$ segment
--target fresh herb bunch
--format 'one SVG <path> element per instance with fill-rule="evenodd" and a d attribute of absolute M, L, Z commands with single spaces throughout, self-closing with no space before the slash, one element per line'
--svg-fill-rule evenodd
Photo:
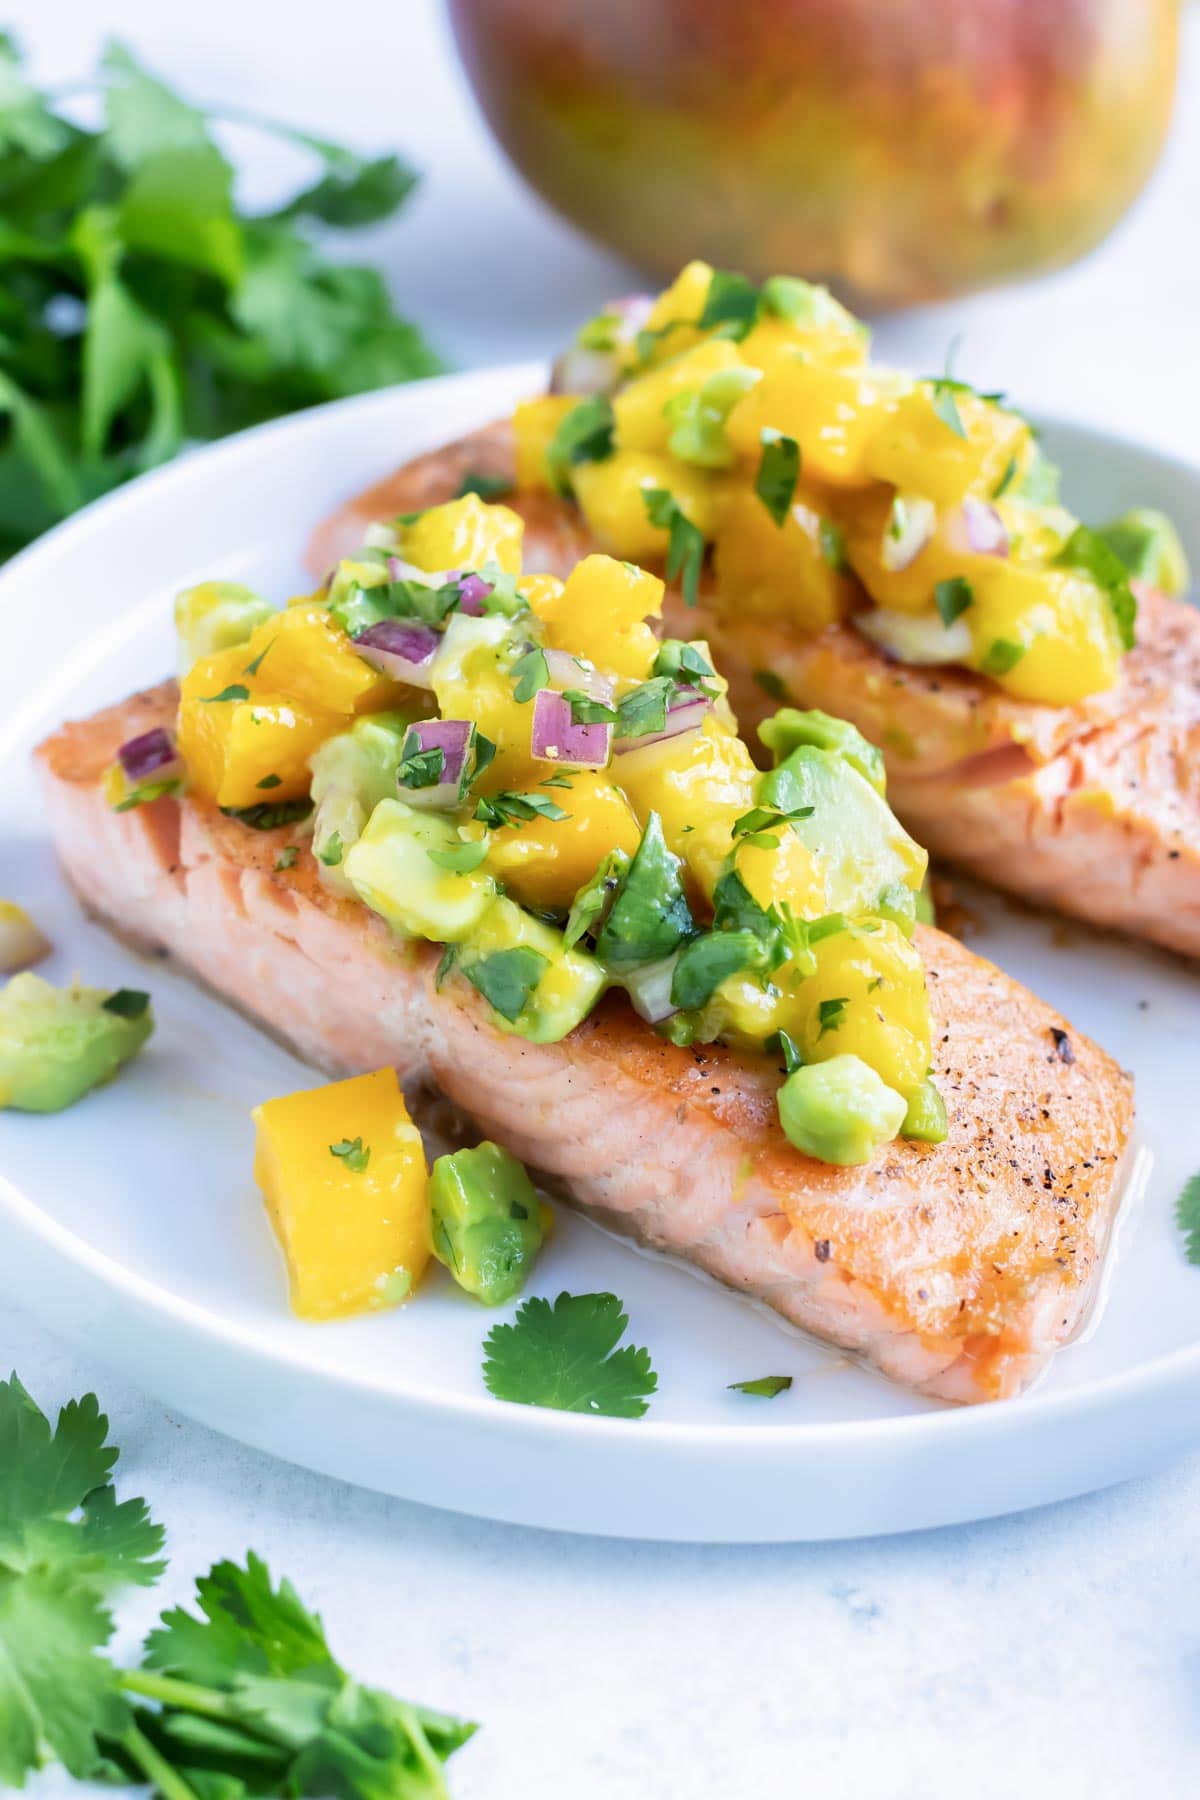
<path fill-rule="evenodd" d="M 173 455 L 187 441 L 205 440 L 315 403 L 435 372 L 440 365 L 418 331 L 396 313 L 377 270 L 329 263 L 306 235 L 312 224 L 346 229 L 378 222 L 394 213 L 414 185 L 414 175 L 393 155 L 369 160 L 303 132 L 251 120 L 306 149 L 318 164 L 318 179 L 273 212 L 249 216 L 234 203 L 234 170 L 211 137 L 211 118 L 145 72 L 121 46 L 108 47 L 97 80 L 103 122 L 92 131 L 64 116 L 56 96 L 40 93 L 25 79 L 14 40 L 0 33 L 0 554 L 9 554 L 83 504 Z"/>
<path fill-rule="evenodd" d="M 124 1586 L 153 1584 L 162 1572 L 163 1533 L 140 1498 L 117 1502 L 111 1478 L 118 1451 L 106 1443 L 108 1423 L 92 1394 L 61 1409 L 55 1432 L 15 1376 L 0 1385 L 0 1786 L 21 1786 L 30 1772 L 55 1761 L 77 1778 L 150 1783 L 165 1800 L 249 1800 L 252 1795 L 339 1796 L 341 1800 L 447 1800 L 443 1765 L 475 1727 L 356 1683 L 333 1658 L 320 1623 L 285 1580 L 275 1587 L 265 1564 L 251 1552 L 243 1565 L 222 1561 L 197 1583 L 198 1613 L 172 1608 L 147 1637 L 140 1668 L 119 1668 L 104 1653 L 114 1628 L 108 1602 Z"/>

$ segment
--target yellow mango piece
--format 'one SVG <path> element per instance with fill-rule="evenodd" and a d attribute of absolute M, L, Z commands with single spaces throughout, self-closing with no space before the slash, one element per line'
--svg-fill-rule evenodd
<path fill-rule="evenodd" d="M 647 619 L 660 615 L 665 585 L 660 578 L 630 564 L 597 553 L 581 560 L 570 573 L 558 597 L 546 599 L 539 610 L 545 625 L 547 645 L 588 659 L 605 672 L 639 681 L 649 677 L 659 646 Z"/>
<path fill-rule="evenodd" d="M 923 962 L 918 948 L 892 923 L 884 922 L 870 929 L 853 925 L 820 941 L 816 946 L 817 972 L 789 990 L 787 966 L 775 973 L 774 980 L 788 996 L 791 1025 L 785 1025 L 807 1063 L 846 1053 L 855 1054 L 874 1069 L 888 1086 L 908 1097 L 926 1077 L 931 1059 L 931 1028 Z"/>
<path fill-rule="evenodd" d="M 486 503 L 477 494 L 470 494 L 423 511 L 413 522 L 399 527 L 399 556 L 424 571 L 477 570 L 494 560 L 505 573 L 519 574 L 524 526 L 522 518 L 506 506 Z"/>
<path fill-rule="evenodd" d="M 505 826 L 492 831 L 487 867 L 516 899 L 533 910 L 569 908 L 574 896 L 612 849 L 620 849 L 632 856 L 640 843 L 641 830 L 626 798 L 606 773 L 589 771 L 563 771 L 563 778 L 570 786 L 545 790 L 569 816 L 561 820 L 535 818 L 520 827 Z"/>
<path fill-rule="evenodd" d="M 665 412 L 668 403 L 678 395 L 701 388 L 710 377 L 725 370 L 742 366 L 737 347 L 727 339 L 708 339 L 676 355 L 645 374 L 634 378 L 613 399 L 617 446 L 622 450 L 666 451 L 673 427 Z"/>
<path fill-rule="evenodd" d="M 735 449 L 757 469 L 765 429 L 794 437 L 801 447 L 802 467 L 808 480 L 840 487 L 867 486 L 875 476 L 867 456 L 894 402 L 892 382 L 864 371 L 797 362 L 791 367 L 779 364 L 738 402 L 727 417 L 726 432 Z"/>
<path fill-rule="evenodd" d="M 520 593 L 536 616 L 544 620 L 555 608 L 563 589 L 563 582 L 556 577 L 546 574 L 527 574 L 522 576 L 519 586 Z"/>
<path fill-rule="evenodd" d="M 1114 686 L 1119 676 L 1123 648 L 1107 596 L 1085 575 L 1072 569 L 1028 566 L 992 559 L 993 566 L 974 582 L 974 601 L 963 616 L 973 638 L 970 666 L 991 677 L 1006 691 L 1022 699 L 1066 706 Z"/>
<path fill-rule="evenodd" d="M 662 489 L 671 493 L 685 515 L 707 538 L 711 532 L 715 497 L 712 484 L 703 471 L 660 453 L 641 451 L 618 451 L 604 461 L 577 464 L 572 473 L 577 500 L 598 542 L 613 555 L 636 562 L 661 560 L 667 551 L 668 531 L 650 522 L 643 492 L 647 489 Z"/>
<path fill-rule="evenodd" d="M 742 362 L 769 375 L 781 367 L 785 369 L 799 360 L 833 368 L 856 369 L 866 366 L 869 339 L 864 334 L 827 327 L 804 327 L 782 318 L 767 314 L 759 318 L 738 346 Z"/>
<path fill-rule="evenodd" d="M 375 670 L 356 652 L 346 632 L 330 616 L 326 608 L 310 601 L 295 603 L 257 628 L 245 647 L 244 664 L 257 664 L 256 673 L 267 687 L 313 709 L 342 714 L 357 714 L 395 707 L 411 690 Z"/>
<path fill-rule="evenodd" d="M 256 1132 L 254 1173 L 287 1264 L 292 1309 L 310 1320 L 337 1318 L 394 1305 L 407 1298 L 421 1278 L 430 1254 L 425 1158 L 420 1134 L 410 1120 L 394 1069 L 387 1069 L 268 1101 L 253 1110 Z"/>
<path fill-rule="evenodd" d="M 644 329 L 649 333 L 663 332 L 664 327 L 673 327 L 649 348 L 642 361 L 651 366 L 703 340 L 696 324 L 703 312 L 714 270 L 711 265 L 698 259 L 688 263 L 667 289 L 658 296 L 646 320 Z M 636 340 L 625 352 L 629 366 L 640 360 Z"/>
<path fill-rule="evenodd" d="M 893 496 L 891 490 L 882 488 L 857 498 L 855 504 L 843 506 L 845 557 L 876 604 L 894 611 L 918 614 L 933 612 L 935 589 L 940 581 L 960 577 L 973 585 L 996 567 L 998 558 L 969 550 L 957 505 L 938 511 L 929 540 L 903 569 L 888 569 L 887 562 L 889 527 L 893 518 Z"/>
<path fill-rule="evenodd" d="M 500 617 L 474 619 L 459 614 L 451 620 L 431 674 L 441 717 L 471 720 L 496 746 L 495 758 L 475 786 L 484 792 L 523 788 L 546 774 L 545 764 L 533 758 L 530 747 L 534 704 L 515 700 L 515 682 L 508 665 L 508 623 Z"/>
<path fill-rule="evenodd" d="M 941 399 L 944 411 L 951 401 L 966 436 L 960 435 L 935 408 L 935 392 L 928 382 L 899 398 L 880 421 L 864 458 L 869 474 L 903 492 L 923 495 L 942 507 L 960 500 L 970 491 L 987 497 L 1003 479 L 1011 459 L 1020 466 L 1029 453 L 1031 434 L 1024 420 L 968 391 L 951 390 Z"/>
<path fill-rule="evenodd" d="M 783 525 L 779 526 L 750 487 L 730 484 L 723 496 L 716 531 L 714 570 L 718 594 L 728 611 L 789 622 L 804 632 L 818 632 L 844 614 L 855 592 L 854 585 L 837 567 L 837 535 L 830 536 L 831 521 L 825 520 L 809 494 L 799 489 Z"/>
<path fill-rule="evenodd" d="M 311 778 L 307 760 L 324 740 L 345 727 L 345 716 L 312 708 L 269 689 L 259 676 L 247 673 L 247 646 L 236 646 L 196 662 L 181 683 L 178 735 L 180 748 L 192 789 L 221 806 L 238 808 L 307 795 Z M 231 689 L 231 697 L 222 701 L 217 696 Z"/>
<path fill-rule="evenodd" d="M 578 395 L 546 395 L 519 403 L 515 409 L 512 422 L 515 444 L 517 489 L 542 489 L 552 491 L 545 464 L 546 451 L 563 419 L 578 403 Z"/>

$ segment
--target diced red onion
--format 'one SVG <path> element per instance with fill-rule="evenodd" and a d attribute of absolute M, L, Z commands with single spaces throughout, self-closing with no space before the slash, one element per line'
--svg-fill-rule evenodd
<path fill-rule="evenodd" d="M 413 788 L 401 785 L 398 791 L 407 803 L 420 808 L 442 810 L 456 806 L 461 799 L 466 783 L 470 755 L 476 728 L 470 720 L 434 719 L 414 723 L 409 729 L 404 742 L 405 758 L 417 752 L 441 750 L 443 754 L 442 772 L 438 782 L 427 787 Z"/>
<path fill-rule="evenodd" d="M 373 667 L 395 680 L 426 689 L 432 689 L 431 666 L 441 641 L 440 635 L 431 627 L 417 622 L 400 619 L 387 619 L 368 627 L 352 640 L 360 656 Z"/>
<path fill-rule="evenodd" d="M 606 723 L 582 724 L 574 722 L 570 704 L 561 694 L 549 689 L 542 689 L 535 695 L 531 737 L 531 752 L 537 758 L 552 761 L 563 767 L 601 769 L 609 762 L 612 744 L 612 726 Z"/>
<path fill-rule="evenodd" d="M 121 745 L 118 751 L 118 759 L 127 781 L 134 786 L 154 779 L 165 780 L 180 769 L 180 760 L 172 735 L 165 729 L 160 727 L 139 735 Z"/>
<path fill-rule="evenodd" d="M 613 748 L 615 754 L 622 754 L 646 748 L 702 726 L 712 703 L 711 697 L 695 688 L 680 687 L 668 705 L 664 727 L 661 731 L 616 739 Z"/>
<path fill-rule="evenodd" d="M 591 664 L 565 651 L 551 649 L 544 652 L 551 682 L 565 689 L 575 689 L 585 693 L 594 700 L 606 705 L 612 705 L 614 694 L 614 683 Z"/>
<path fill-rule="evenodd" d="M 975 496 L 967 495 L 961 504 L 960 517 L 962 535 L 965 540 L 965 547 L 979 554 L 1003 557 L 1008 556 L 1010 545 L 1009 534 L 999 511 L 990 503 Z"/>
<path fill-rule="evenodd" d="M 896 494 L 883 536 L 881 558 L 884 568 L 893 574 L 905 570 L 929 543 L 936 526 L 936 510 L 932 502 L 922 497 Z"/>
<path fill-rule="evenodd" d="M 617 387 L 622 371 L 618 352 L 589 348 L 574 343 L 557 357 L 552 367 L 549 391 L 555 395 L 590 395 L 611 393 Z"/>
<path fill-rule="evenodd" d="M 493 593 L 493 585 L 479 575 L 473 573 L 459 579 L 459 589 L 458 610 L 468 616 L 477 617 L 484 615 L 484 601 Z"/>
<path fill-rule="evenodd" d="M 624 977 L 624 983 L 635 1011 L 650 1024 L 658 1023 L 676 1013 L 680 1009 L 671 1001 L 671 988 L 678 956 L 677 952 L 668 957 L 633 970 Z"/>
<path fill-rule="evenodd" d="M 644 293 L 635 293 L 610 302 L 604 310 L 616 314 L 620 321 L 617 334 L 620 344 L 631 344 L 638 333 L 646 324 L 655 304 L 654 296 Z"/>

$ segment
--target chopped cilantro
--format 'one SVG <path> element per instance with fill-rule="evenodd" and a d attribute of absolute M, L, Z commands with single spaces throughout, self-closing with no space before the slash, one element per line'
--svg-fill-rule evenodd
<path fill-rule="evenodd" d="M 714 269 L 709 285 L 703 309 L 697 323 L 700 330 L 721 329 L 721 334 L 739 341 L 746 336 L 756 321 L 759 305 L 759 290 L 742 274 Z"/>
<path fill-rule="evenodd" d="M 336 867 L 342 863 L 344 854 L 344 846 L 341 834 L 335 829 L 316 852 L 317 860 L 327 867 Z"/>
<path fill-rule="evenodd" d="M 428 859 L 437 866 L 453 873 L 470 873 L 480 866 L 488 854 L 489 841 L 486 835 L 478 840 L 467 840 L 449 849 L 431 849 L 427 851 Z"/>
<path fill-rule="evenodd" d="M 609 968 L 621 970 L 660 960 L 672 954 L 685 940 L 695 935 L 695 927 L 685 892 L 683 864 L 667 845 L 658 813 L 650 812 L 639 847 L 625 873 L 596 942 L 596 953 Z"/>
<path fill-rule="evenodd" d="M 611 404 L 605 396 L 593 395 L 581 401 L 561 420 L 545 453 L 545 465 L 551 488 L 564 497 L 571 492 L 571 469 L 578 464 L 606 460 L 612 456 L 614 448 L 614 417 Z"/>
<path fill-rule="evenodd" d="M 1014 668 L 1025 654 L 1025 646 L 1012 640 L 996 639 L 992 643 L 981 661 L 981 672 L 991 676 L 1002 676 Z"/>
<path fill-rule="evenodd" d="M 283 784 L 280 776 L 276 774 L 270 774 L 265 777 L 256 783 L 256 788 L 260 790 L 271 790 Z"/>
<path fill-rule="evenodd" d="M 536 817 L 554 820 L 561 820 L 571 816 L 550 797 L 530 792 L 520 793 L 504 790 L 478 798 L 474 817 L 492 828 L 507 826 L 518 828 Z"/>
<path fill-rule="evenodd" d="M 818 539 L 822 558 L 830 568 L 839 573 L 846 573 L 849 567 L 846 550 L 845 535 L 841 527 L 831 520 L 821 518 L 818 529 Z"/>
<path fill-rule="evenodd" d="M 511 492 L 513 484 L 511 478 L 503 475 L 493 475 L 469 470 L 464 475 L 457 489 L 455 498 L 463 498 L 474 494 L 487 503 L 494 501 L 504 494 Z"/>
<path fill-rule="evenodd" d="M 630 1418 L 642 1417 L 658 1382 L 647 1350 L 627 1345 L 617 1348 L 629 1322 L 620 1300 L 610 1293 L 572 1295 L 562 1292 L 553 1303 L 539 1297 L 522 1303 L 512 1324 L 496 1325 L 485 1340 L 484 1382 L 495 1397 L 513 1402 L 575 1412 Z"/>
<path fill-rule="evenodd" d="M 763 692 L 778 703 L 786 703 L 789 697 L 787 689 L 783 681 L 773 670 L 758 669 L 753 672 L 753 680 Z"/>
<path fill-rule="evenodd" d="M 218 693 L 211 696 L 200 696 L 200 703 L 209 704 L 239 701 L 243 701 L 249 699 L 249 689 L 242 684 L 230 684 Z"/>
<path fill-rule="evenodd" d="M 552 788 L 569 790 L 573 787 L 571 779 L 563 773 L 557 772 L 551 775 L 541 778 L 538 785 Z"/>
<path fill-rule="evenodd" d="M 964 577 L 951 577 L 937 583 L 934 590 L 935 604 L 943 624 L 947 629 L 973 604 L 974 596 L 972 586 Z"/>
<path fill-rule="evenodd" d="M 599 701 L 582 690 L 570 689 L 564 691 L 563 697 L 569 704 L 572 722 L 579 725 L 612 723 L 616 722 L 618 715 L 617 709 Z"/>
<path fill-rule="evenodd" d="M 274 867 L 276 871 L 285 871 L 294 867 L 299 855 L 299 846 L 289 845 L 277 857 Z"/>
<path fill-rule="evenodd" d="M 308 817 L 312 810 L 312 800 L 306 796 L 298 799 L 274 802 L 265 802 L 246 808 L 220 807 L 222 813 L 255 830 L 270 830 L 294 823 Z"/>
<path fill-rule="evenodd" d="M 102 1003 L 103 1010 L 125 1019 L 134 1019 L 142 1017 L 146 1012 L 150 1003 L 150 995 L 143 991 L 120 988 L 109 995 Z"/>
<path fill-rule="evenodd" d="M 713 677 L 714 671 L 708 660 L 695 644 L 668 638 L 660 647 L 653 668 L 653 675 L 669 677 L 676 681 L 688 684 L 698 684 Z"/>
<path fill-rule="evenodd" d="M 728 977 L 763 966 L 764 946 L 758 933 L 748 929 L 715 930 L 695 938 L 684 947 L 675 966 L 671 987 L 671 1002 L 681 1010 L 693 1010 L 704 1005 Z"/>
<path fill-rule="evenodd" d="M 780 1050 L 784 1060 L 786 1073 L 790 1075 L 803 1065 L 803 1061 L 798 1048 L 789 1033 L 780 1028 L 778 1035 Z"/>
<path fill-rule="evenodd" d="M 532 646 L 512 664 L 511 673 L 514 679 L 514 697 L 521 705 L 532 701 L 537 692 L 549 685 L 549 673 L 546 655 L 541 646 Z"/>
<path fill-rule="evenodd" d="M 704 538 L 698 527 L 689 520 L 671 494 L 666 489 L 646 487 L 641 492 L 648 517 L 653 525 L 668 532 L 666 575 L 669 582 L 679 576 L 681 590 L 687 605 L 695 606 L 704 554 Z"/>
<path fill-rule="evenodd" d="M 265 658 L 277 639 L 272 638 L 260 653 L 244 668 L 243 673 L 249 676 L 253 676 L 257 674 Z"/>
<path fill-rule="evenodd" d="M 728 1384 L 729 1391 L 737 1391 L 751 1396 L 773 1398 L 791 1388 L 793 1384 L 793 1378 L 789 1376 L 772 1375 Z"/>
<path fill-rule="evenodd" d="M 956 394 L 959 385 L 946 378 L 934 379 L 931 388 L 931 399 L 934 412 L 941 421 L 960 438 L 966 439 L 967 432 L 957 405 Z"/>
<path fill-rule="evenodd" d="M 584 936 L 596 931 L 607 914 L 630 865 L 630 858 L 623 850 L 613 849 L 602 861 L 592 876 L 575 894 L 564 929 L 564 944 L 569 950 Z"/>
<path fill-rule="evenodd" d="M 848 997 L 838 997 L 824 1000 L 819 1003 L 818 1010 L 819 1037 L 823 1037 L 825 1033 L 839 1028 L 843 1021 L 846 1007 L 849 1003 Z"/>
<path fill-rule="evenodd" d="M 665 728 L 668 705 L 677 685 L 671 677 L 658 676 L 639 684 L 623 696 L 617 706 L 616 734 L 619 739 L 634 738 L 660 732 Z"/>
<path fill-rule="evenodd" d="M 812 816 L 815 807 L 809 805 L 782 811 L 762 806 L 754 807 L 734 821 L 731 830 L 732 837 L 760 848 L 778 849 L 779 839 L 774 833 L 784 826 Z"/>
<path fill-rule="evenodd" d="M 1008 491 L 1017 473 L 1018 465 L 1017 460 L 1015 456 L 1009 458 L 1004 471 L 999 480 L 992 490 L 992 498 L 1000 498 Z"/>
<path fill-rule="evenodd" d="M 445 763 L 445 750 L 440 745 L 423 750 L 415 750 L 403 757 L 397 768 L 397 779 L 399 784 L 410 789 L 422 789 L 436 785 L 441 781 Z"/>
<path fill-rule="evenodd" d="M 344 1139 L 335 1144 L 329 1144 L 329 1151 L 332 1156 L 341 1160 L 347 1169 L 355 1173 L 360 1173 L 365 1171 L 369 1163 L 371 1151 L 369 1146 L 364 1146 L 362 1138 L 358 1136 L 352 1140 Z"/>
<path fill-rule="evenodd" d="M 1137 600 L 1129 582 L 1128 572 L 1122 560 L 1100 534 L 1081 524 L 1073 532 L 1055 558 L 1057 565 L 1075 569 L 1087 574 L 1107 596 L 1125 650 L 1133 649 L 1136 639 Z"/>
<path fill-rule="evenodd" d="M 800 472 L 801 457 L 799 443 L 793 438 L 767 428 L 762 432 L 762 450 L 755 482 L 755 492 L 778 527 L 782 527 L 788 518 Z"/>
<path fill-rule="evenodd" d="M 499 1015 L 511 1023 L 517 1020 L 549 965 L 549 958 L 529 945 L 516 945 L 462 965 L 463 973 Z"/>
<path fill-rule="evenodd" d="M 1176 1205 L 1176 1221 L 1185 1238 L 1185 1254 L 1190 1264 L 1200 1267 L 1200 1171 L 1185 1183 Z"/>

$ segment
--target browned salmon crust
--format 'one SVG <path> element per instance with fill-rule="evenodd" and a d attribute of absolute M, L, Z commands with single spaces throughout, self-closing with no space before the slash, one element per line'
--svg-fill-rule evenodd
<path fill-rule="evenodd" d="M 1034 903 L 1200 957 L 1200 610 L 1144 590 L 1141 599 L 1137 646 L 1124 660 L 1119 686 L 1069 709 L 1018 701 L 968 671 L 906 667 L 891 660 L 844 625 L 807 639 L 774 622 L 720 610 L 706 596 L 690 611 L 676 592 L 667 600 L 667 629 L 680 636 L 706 636 L 729 684 L 731 701 L 746 733 L 784 701 L 850 718 L 886 755 L 891 803 L 906 826 L 932 853 Z M 501 423 L 416 461 L 360 496 L 316 531 L 309 558 L 319 573 L 360 544 L 365 523 L 449 498 L 468 469 L 512 479 L 511 430 Z M 576 509 L 543 493 L 520 492 L 505 499 L 526 518 L 526 567 L 564 573 L 596 546 Z M 756 677 L 769 671 L 769 694 Z"/>
<path fill-rule="evenodd" d="M 937 931 L 920 931 L 935 1020 L 935 1074 L 950 1107 L 950 1138 L 939 1147 L 896 1141 L 868 1168 L 839 1169 L 803 1157 L 781 1133 L 774 1100 L 779 1070 L 719 1045 L 681 1049 L 659 1038 L 615 995 L 561 1044 L 538 1046 L 494 1029 L 479 998 L 461 981 L 434 988 L 435 947 L 398 944 L 375 915 L 326 891 L 308 850 L 284 871 L 276 863 L 288 832 L 256 832 L 198 800 L 165 798 L 122 814 L 106 805 L 100 782 L 121 741 L 174 717 L 176 689 L 170 683 L 61 730 L 40 748 L 51 825 L 64 868 L 86 907 L 141 945 L 164 952 L 334 1076 L 395 1065 L 411 1095 L 444 1094 L 483 1132 L 553 1178 L 575 1204 L 647 1245 L 679 1256 L 920 1393 L 964 1402 L 1016 1395 L 1076 1329 L 1095 1286 L 1116 1207 L 1132 1112 L 1131 1083 L 1105 1054 L 1004 974 Z"/>

